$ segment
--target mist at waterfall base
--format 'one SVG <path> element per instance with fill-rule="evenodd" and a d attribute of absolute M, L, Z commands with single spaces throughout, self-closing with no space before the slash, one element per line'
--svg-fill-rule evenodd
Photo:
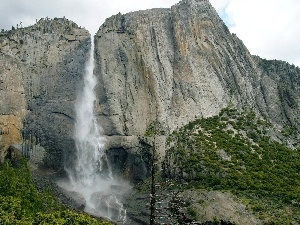
<path fill-rule="evenodd" d="M 97 80 L 93 73 L 94 67 L 94 42 L 92 37 L 91 44 L 91 48 L 88 60 L 86 64 L 84 79 L 84 85 L 82 91 L 78 95 L 75 106 L 76 116 L 75 130 L 74 134 L 76 145 L 76 160 L 73 166 L 64 166 L 70 181 L 59 181 L 59 185 L 70 192 L 83 197 L 85 201 L 85 211 L 93 215 L 107 218 L 114 221 L 118 221 L 122 223 L 126 223 L 126 211 L 123 207 L 122 201 L 122 197 L 130 188 L 129 184 L 125 182 L 114 178 L 109 162 L 105 153 L 105 139 L 101 134 L 101 128 L 94 113 L 94 105 L 96 101 L 95 88 L 97 84 Z"/>

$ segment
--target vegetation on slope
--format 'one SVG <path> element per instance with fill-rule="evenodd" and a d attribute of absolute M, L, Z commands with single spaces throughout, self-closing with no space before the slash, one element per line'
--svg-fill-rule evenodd
<path fill-rule="evenodd" d="M 112 223 L 97 220 L 88 216 L 90 215 L 75 212 L 58 205 L 55 199 L 48 193 L 41 193 L 37 191 L 33 184 L 27 164 L 24 159 L 17 168 L 13 168 L 10 162 L 6 162 L 0 166 L 0 224 L 54 224 L 58 225 L 69 224 L 91 224 L 108 225 Z"/>
<path fill-rule="evenodd" d="M 166 172 L 169 177 L 177 178 L 189 182 L 189 188 L 220 190 L 225 190 L 230 191 L 244 198 L 246 204 L 267 224 L 281 224 L 300 223 L 300 154 L 299 150 L 292 150 L 281 144 L 271 139 L 267 134 L 272 130 L 272 126 L 269 122 L 257 118 L 253 112 L 239 112 L 235 109 L 225 108 L 219 115 L 209 118 L 199 119 L 174 132 L 169 136 L 168 141 L 169 148 L 166 158 Z"/>

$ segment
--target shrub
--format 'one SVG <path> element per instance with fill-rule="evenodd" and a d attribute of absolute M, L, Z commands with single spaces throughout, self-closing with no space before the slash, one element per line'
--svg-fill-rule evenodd
<path fill-rule="evenodd" d="M 28 167 L 25 159 L 22 160 L 18 168 L 13 168 L 10 162 L 6 161 L 4 164 L 0 165 L 0 224 L 8 224 L 6 225 L 15 224 L 29 224 L 27 225 L 36 224 L 55 224 L 59 225 L 63 224 L 67 225 L 72 224 L 76 225 L 91 224 L 109 225 L 111 223 L 103 221 L 99 221 L 86 214 L 74 212 L 58 205 L 56 201 L 49 193 L 50 192 L 41 193 L 36 190 L 32 181 Z"/>

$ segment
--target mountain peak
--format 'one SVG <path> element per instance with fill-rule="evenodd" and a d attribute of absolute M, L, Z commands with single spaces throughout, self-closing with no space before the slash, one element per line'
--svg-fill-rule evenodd
<path fill-rule="evenodd" d="M 172 5 L 172 9 L 176 11 L 183 16 L 187 18 L 198 19 L 205 17 L 207 18 L 214 19 L 216 22 L 221 20 L 213 6 L 210 4 L 209 0 L 183 0 L 173 6 Z"/>
<path fill-rule="evenodd" d="M 208 3 L 210 4 L 209 0 L 182 0 L 177 4 L 186 4 L 191 6 L 200 5 L 206 4 Z"/>

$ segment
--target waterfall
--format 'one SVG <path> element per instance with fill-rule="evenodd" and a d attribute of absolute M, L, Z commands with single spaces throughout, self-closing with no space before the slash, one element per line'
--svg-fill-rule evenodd
<path fill-rule="evenodd" d="M 104 138 L 100 134 L 100 128 L 97 122 L 97 120 L 94 114 L 94 104 L 96 100 L 96 97 L 94 89 L 97 83 L 96 78 L 93 73 L 94 67 L 94 42 L 92 37 L 91 43 L 91 47 L 89 57 L 85 69 L 84 84 L 82 93 L 78 95 L 75 106 L 76 113 L 75 136 L 76 146 L 77 160 L 77 164 L 75 168 L 74 175 L 70 177 L 73 182 L 79 181 L 84 186 L 90 186 L 94 184 L 97 180 L 97 178 L 102 169 L 101 160 L 104 154 Z"/>
<path fill-rule="evenodd" d="M 88 60 L 85 68 L 84 83 L 83 90 L 78 94 L 75 105 L 76 117 L 75 130 L 74 134 L 76 145 L 76 160 L 71 168 L 66 166 L 66 170 L 69 177 L 69 183 L 64 183 L 62 181 L 59 185 L 65 188 L 80 195 L 84 198 L 86 203 L 85 210 L 86 212 L 113 220 L 125 223 L 126 219 L 126 211 L 121 203 L 122 195 L 130 186 L 113 178 L 107 158 L 104 149 L 105 139 L 101 134 L 101 128 L 94 113 L 94 111 L 96 100 L 95 88 L 97 84 L 97 80 L 93 73 L 94 69 L 94 41 L 91 37 L 91 47 Z"/>

